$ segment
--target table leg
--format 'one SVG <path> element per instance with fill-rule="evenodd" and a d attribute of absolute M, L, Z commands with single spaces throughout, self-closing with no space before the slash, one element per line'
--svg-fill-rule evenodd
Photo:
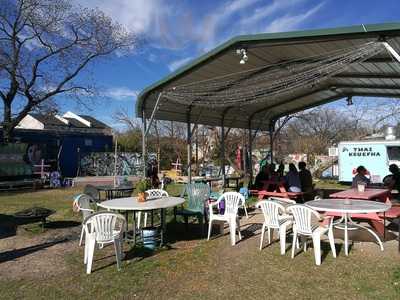
<path fill-rule="evenodd" d="M 136 244 L 136 211 L 133 211 L 133 233 L 134 239 L 133 237 L 134 243 L 134 247 Z"/>
<path fill-rule="evenodd" d="M 345 255 L 348 256 L 348 215 L 346 212 L 344 215 L 344 222 L 345 226 L 344 230 L 345 242 Z"/>
<path fill-rule="evenodd" d="M 125 237 L 127 241 L 128 239 L 128 220 L 129 214 L 128 216 L 128 211 L 125 211 L 125 221 L 126 219 L 125 228 Z"/>
<path fill-rule="evenodd" d="M 375 238 L 378 243 L 380 247 L 381 251 L 384 251 L 384 248 L 382 242 L 379 237 L 374 231 L 367 227 L 363 226 L 359 224 L 354 223 L 350 216 L 348 218 L 350 222 L 350 224 L 359 228 L 361 228 L 367 231 Z"/>
<path fill-rule="evenodd" d="M 165 223 L 165 209 L 161 209 L 161 221 L 160 236 L 161 238 L 160 243 L 160 247 L 162 247 L 164 243 L 164 239 Z"/>

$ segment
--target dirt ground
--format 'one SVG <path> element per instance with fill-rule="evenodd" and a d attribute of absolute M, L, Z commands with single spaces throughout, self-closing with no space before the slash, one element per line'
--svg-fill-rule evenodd
<path fill-rule="evenodd" d="M 5 279 L 43 279 L 70 271 L 65 257 L 69 254 L 81 253 L 83 249 L 78 244 L 81 226 L 75 226 L 64 228 L 47 228 L 44 233 L 34 234 L 19 226 L 16 236 L 0 239 L 0 278 Z M 225 236 L 214 234 L 213 239 L 224 239 L 225 244 L 218 251 L 220 259 L 229 261 L 239 259 L 242 254 L 258 248 L 262 221 L 262 215 L 258 212 L 253 211 L 248 218 L 244 217 L 240 220 L 243 238 L 235 247 L 235 252 L 229 245 L 229 235 L 225 226 Z M 387 235 L 388 241 L 384 243 L 385 251 L 381 251 L 370 235 L 364 231 L 350 232 L 350 239 L 355 241 L 351 247 L 351 251 L 358 250 L 370 257 L 394 256 L 399 255 L 396 231 L 389 231 Z M 177 251 L 194 250 L 201 242 L 197 239 L 172 242 L 169 247 Z M 335 237 L 337 244 L 342 244 L 343 231 L 335 229 Z M 113 250 L 111 246 L 108 250 L 109 263 L 113 264 Z M 290 253 L 290 242 L 288 237 L 287 249 Z M 125 251 L 129 250 L 129 246 L 125 245 Z M 82 255 L 82 271 L 84 269 Z M 219 225 L 213 229 L 218 230 Z M 310 260 L 310 264 L 315 263 Z"/>

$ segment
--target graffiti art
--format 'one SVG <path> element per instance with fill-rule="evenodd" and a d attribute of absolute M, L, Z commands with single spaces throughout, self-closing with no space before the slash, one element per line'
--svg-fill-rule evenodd
<path fill-rule="evenodd" d="M 114 176 L 115 160 L 115 154 L 112 152 L 93 152 L 95 153 L 90 153 L 83 156 L 80 161 L 80 176 Z M 142 175 L 143 169 L 143 164 L 141 154 L 135 153 L 122 152 L 117 154 L 117 176 L 127 176 L 132 175 L 137 176 Z M 148 156 L 148 161 L 152 161 L 156 159 L 156 154 L 150 153 Z"/>

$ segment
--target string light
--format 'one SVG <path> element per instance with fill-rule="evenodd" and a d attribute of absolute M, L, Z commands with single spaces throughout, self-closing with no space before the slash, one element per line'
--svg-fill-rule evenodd
<path fill-rule="evenodd" d="M 276 64 L 267 65 L 254 69 L 226 75 L 173 87 L 163 91 L 163 97 L 175 102 L 186 105 L 192 105 L 208 107 L 222 107 L 242 105 L 253 103 L 263 102 L 267 98 L 273 101 L 275 97 L 294 92 L 308 88 L 313 89 L 320 83 L 346 70 L 354 63 L 358 63 L 378 54 L 385 49 L 380 42 L 369 42 L 356 47 L 343 49 L 339 49 L 306 59 L 299 60 L 299 59 Z M 245 49 L 241 49 L 236 51 L 242 54 Z"/>

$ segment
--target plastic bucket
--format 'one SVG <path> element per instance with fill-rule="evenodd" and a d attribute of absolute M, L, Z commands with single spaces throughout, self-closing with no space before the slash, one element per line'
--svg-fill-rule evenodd
<path fill-rule="evenodd" d="M 149 250 L 155 250 L 158 245 L 158 232 L 157 228 L 153 227 L 146 227 L 142 229 L 141 233 L 142 235 L 143 247 Z"/>

